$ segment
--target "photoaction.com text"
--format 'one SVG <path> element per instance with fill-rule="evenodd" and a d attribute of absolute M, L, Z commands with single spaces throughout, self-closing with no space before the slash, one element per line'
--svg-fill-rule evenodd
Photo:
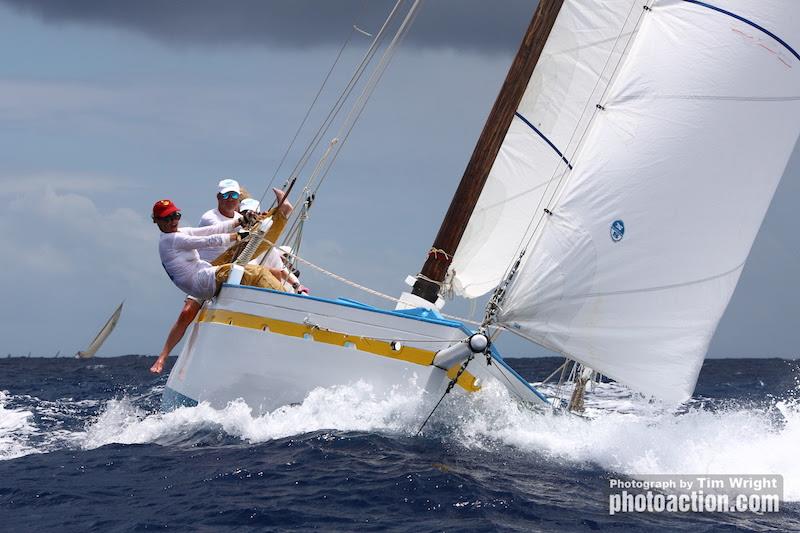
<path fill-rule="evenodd" d="M 638 513 L 649 512 L 656 513 L 665 512 L 690 513 L 723 512 L 742 513 L 746 512 L 759 514 L 779 512 L 783 493 L 783 479 L 781 475 L 642 475 L 632 479 L 610 478 L 608 486 L 609 514 L 637 512 Z"/>

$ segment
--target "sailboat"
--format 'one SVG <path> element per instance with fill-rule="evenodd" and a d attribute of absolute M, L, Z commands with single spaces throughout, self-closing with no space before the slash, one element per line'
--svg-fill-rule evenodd
<path fill-rule="evenodd" d="M 545 407 L 550 401 L 505 363 L 491 342 L 493 331 L 506 330 L 560 354 L 579 367 L 580 384 L 598 372 L 635 391 L 677 404 L 691 397 L 708 345 L 734 290 L 751 247 L 800 133 L 800 55 L 790 42 L 800 36 L 800 4 L 795 0 L 541 0 L 514 60 L 423 267 L 395 309 L 381 309 L 350 300 L 295 295 L 228 283 L 202 310 L 168 379 L 164 395 L 165 408 L 205 401 L 218 408 L 239 397 L 260 412 L 303 400 L 312 389 L 365 382 L 378 394 L 416 387 L 424 397 L 437 398 L 451 389 L 471 394 L 496 381 L 521 402 Z M 492 293 L 478 329 L 441 315 L 442 293 L 450 291 L 469 299 Z"/>
<path fill-rule="evenodd" d="M 107 338 L 112 332 L 116 326 L 119 320 L 124 303 L 123 300 L 114 311 L 106 322 L 86 349 L 76 353 L 76 358 L 85 359 L 91 358 L 95 355 Z"/>

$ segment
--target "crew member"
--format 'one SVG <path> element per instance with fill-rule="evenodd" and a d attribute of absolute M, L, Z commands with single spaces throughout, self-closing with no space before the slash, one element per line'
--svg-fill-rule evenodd
<path fill-rule="evenodd" d="M 274 246 L 269 249 L 265 257 L 263 254 L 252 259 L 250 263 L 263 265 L 270 269 L 279 269 L 284 273 L 283 282 L 285 289 L 289 292 L 294 292 L 300 294 L 309 294 L 309 289 L 300 284 L 299 280 L 294 272 L 287 265 L 288 259 L 286 255 L 287 253 L 291 255 L 292 251 L 290 247 L 286 246 L 276 247 Z M 252 198 L 247 198 L 240 201 L 239 213 L 244 216 L 252 216 L 252 214 L 260 214 L 260 203 L 256 200 Z"/>
<path fill-rule="evenodd" d="M 241 218 L 200 228 L 179 228 L 181 213 L 175 204 L 169 200 L 160 200 L 154 204 L 152 217 L 161 232 L 159 251 L 162 263 L 171 280 L 182 290 L 199 301 L 212 297 L 219 289 L 230 273 L 231 263 L 215 266 L 201 259 L 198 252 L 211 247 L 225 246 L 238 240 L 238 235 L 232 231 L 241 224 Z M 284 277 L 280 269 L 269 269 L 255 265 L 247 264 L 241 284 L 269 288 L 276 290 L 284 290 L 280 278 Z M 155 373 L 160 373 L 164 362 L 172 349 L 182 337 L 186 327 L 178 328 L 177 322 L 171 330 L 164 348 L 150 370 Z"/>
<path fill-rule="evenodd" d="M 209 210 L 202 215 L 198 226 L 203 227 L 240 219 L 242 215 L 239 212 L 242 193 L 241 187 L 237 181 L 233 179 L 223 179 L 218 183 L 217 202 L 217 207 Z M 228 242 L 220 246 L 210 247 L 199 251 L 200 258 L 206 261 L 211 262 L 221 254 L 226 251 L 228 247 Z"/>

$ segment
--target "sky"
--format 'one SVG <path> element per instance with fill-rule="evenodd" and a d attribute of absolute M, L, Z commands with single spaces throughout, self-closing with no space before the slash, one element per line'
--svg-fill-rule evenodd
<path fill-rule="evenodd" d="M 182 208 L 188 225 L 215 206 L 215 185 L 223 177 L 233 177 L 258 195 L 262 194 L 344 41 L 353 35 L 287 161 L 293 164 L 369 44 L 369 38 L 351 31 L 352 24 L 374 33 L 392 5 L 385 1 L 347 0 L 140 2 L 0 0 L 0 247 L 5 250 L 0 287 L 6 304 L 0 307 L 0 354 L 70 355 L 85 347 L 119 302 L 126 300 L 122 318 L 100 355 L 157 354 L 184 298 L 170 282 L 157 259 L 158 232 L 148 217 L 154 201 L 168 196 Z M 301 256 L 354 281 L 394 296 L 405 290 L 403 279 L 419 270 L 532 13 L 536 1 L 427 0 L 320 190 L 306 230 Z M 708 354 L 712 357 L 797 357 L 800 352 L 800 280 L 800 245 L 795 214 L 800 196 L 800 151 L 796 149 Z M 302 278 L 317 296 L 344 296 L 383 306 L 392 305 L 336 283 L 305 268 Z M 546 351 L 507 335 L 500 342 L 506 356 L 547 355 Z M 481 316 L 482 305 L 455 301 L 446 309 L 458 315 Z M 287 163 L 277 175 L 282 182 L 292 165 Z"/>

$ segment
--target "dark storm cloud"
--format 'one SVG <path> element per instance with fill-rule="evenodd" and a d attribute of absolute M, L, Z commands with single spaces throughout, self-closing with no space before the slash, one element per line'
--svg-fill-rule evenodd
<path fill-rule="evenodd" d="M 177 1 L 149 0 L 127 1 L 87 0 L 0 0 L 1 2 L 53 24 L 65 23 L 115 27 L 142 33 L 160 41 L 176 44 L 258 44 L 287 47 L 309 47 L 341 44 L 354 22 L 368 31 L 376 30 L 394 2 L 389 0 L 208 0 Z M 408 45 L 419 47 L 467 49 L 489 53 L 513 49 L 531 18 L 537 0 L 427 0 L 422 7 L 407 40 Z"/>

